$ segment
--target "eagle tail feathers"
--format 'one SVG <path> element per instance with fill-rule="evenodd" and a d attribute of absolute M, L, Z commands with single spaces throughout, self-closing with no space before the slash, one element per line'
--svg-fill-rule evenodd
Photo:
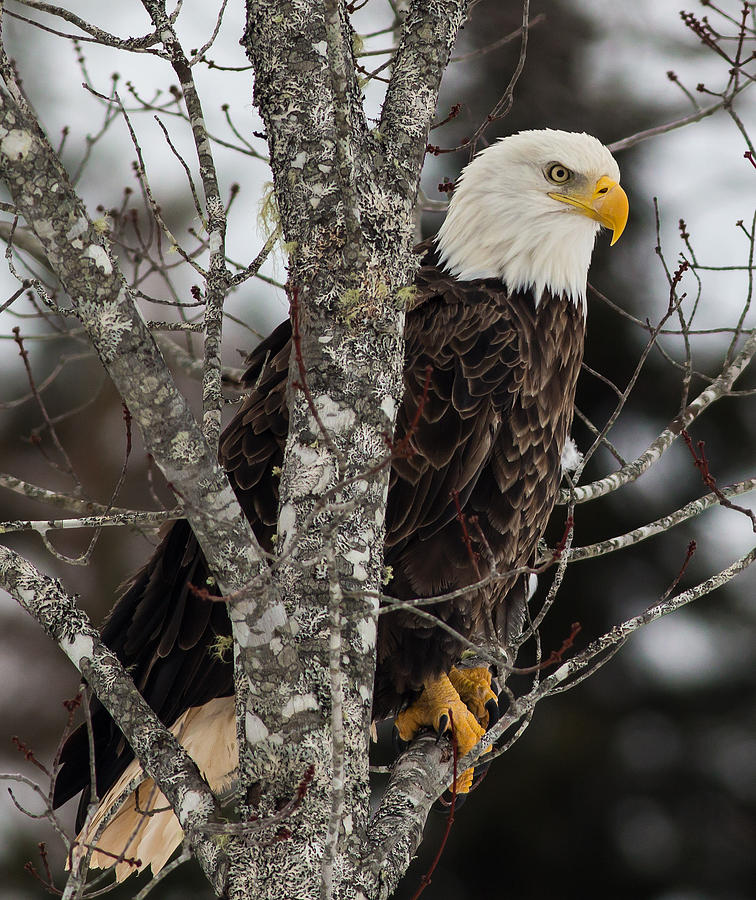
<path fill-rule="evenodd" d="M 132 874 L 141 872 L 149 866 L 154 876 L 162 869 L 183 840 L 184 834 L 178 820 L 165 797 L 135 759 L 104 797 L 90 822 L 84 825 L 74 844 L 74 856 L 80 858 L 94 845 L 89 867 L 103 869 L 115 866 L 116 881 L 121 882 Z M 212 700 L 202 706 L 190 708 L 169 728 L 197 764 L 215 794 L 226 793 L 233 783 L 238 765 L 238 748 L 233 695 Z"/>

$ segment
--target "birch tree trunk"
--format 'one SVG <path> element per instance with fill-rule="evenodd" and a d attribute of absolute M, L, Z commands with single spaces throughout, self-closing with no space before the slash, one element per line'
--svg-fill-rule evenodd
<path fill-rule="evenodd" d="M 360 858 L 368 827 L 368 746 L 375 661 L 377 598 L 381 588 L 385 506 L 389 471 L 385 435 L 391 435 L 402 388 L 404 302 L 413 277 L 413 208 L 428 132 L 435 109 L 438 86 L 467 2 L 413 3 L 408 11 L 381 122 L 371 133 L 364 118 L 352 51 L 352 33 L 342 3 L 305 4 L 275 0 L 249 0 L 244 44 L 255 71 L 255 101 L 266 124 L 282 230 L 290 248 L 289 289 L 297 350 L 290 369 L 290 427 L 281 481 L 276 586 L 293 623 L 297 661 L 277 683 L 261 682 L 253 650 L 237 630 L 236 639 L 249 681 L 237 679 L 237 696 L 248 745 L 241 764 L 245 782 L 256 791 L 250 813 L 272 815 L 280 803 L 294 796 L 308 766 L 315 762 L 315 774 L 307 796 L 307 811 L 287 841 L 274 842 L 276 826 L 253 848 L 251 866 L 244 855 L 231 867 L 231 896 L 300 897 L 376 895 L 379 871 L 365 879 Z"/>
<path fill-rule="evenodd" d="M 255 541 L 213 457 L 218 418 L 206 408 L 204 436 L 165 371 L 160 355 L 105 239 L 93 225 L 21 93 L 10 62 L 3 56 L 4 91 L 0 95 L 1 172 L 17 207 L 41 245 L 41 254 L 62 282 L 101 359 L 139 425 L 154 457 L 180 498 L 228 602 L 234 630 L 242 815 L 249 824 L 224 838 L 227 868 L 208 852 L 208 873 L 217 891 L 231 898 L 378 897 L 396 883 L 410 859 L 407 851 L 386 861 L 373 845 L 370 866 L 362 862 L 369 831 L 368 752 L 388 475 L 387 445 L 402 392 L 404 310 L 413 278 L 414 201 L 440 82 L 468 0 L 413 0 L 406 13 L 380 124 L 371 130 L 365 120 L 353 53 L 353 35 L 343 0 L 248 0 L 244 46 L 255 71 L 255 101 L 266 124 L 280 221 L 290 255 L 288 287 L 296 337 L 289 382 L 290 430 L 281 477 L 277 565 L 266 570 Z M 201 112 L 189 69 L 163 2 L 143 1 L 159 39 L 181 82 L 195 132 L 209 222 L 217 236 L 207 293 L 221 294 L 231 280 L 217 252 L 224 238 L 212 158 L 201 138 Z M 26 563 L 9 553 L 2 557 L 4 583 L 61 643 L 100 692 L 107 694 L 107 678 L 96 678 L 98 648 L 84 615 L 77 631 L 56 632 L 34 601 L 35 582 Z M 200 852 L 203 824 L 217 815 L 211 802 L 181 819 Z M 144 765 L 169 798 L 176 795 L 177 774 L 144 757 Z M 305 792 L 306 798 L 295 820 L 283 830 L 276 812 Z M 206 312 L 206 352 L 217 344 L 219 324 Z M 105 697 L 114 716 L 128 722 L 127 700 Z M 159 723 L 146 722 L 141 744 L 158 739 Z M 206 400 L 218 368 L 206 366 Z M 61 609 L 77 609 L 72 598 L 60 597 Z M 40 574 L 36 591 L 53 595 Z"/>

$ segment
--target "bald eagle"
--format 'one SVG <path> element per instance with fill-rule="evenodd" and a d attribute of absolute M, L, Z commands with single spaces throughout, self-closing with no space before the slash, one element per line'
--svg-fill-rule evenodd
<path fill-rule="evenodd" d="M 411 453 L 393 459 L 386 516 L 385 562 L 394 572 L 386 591 L 399 600 L 432 597 L 477 583 L 495 566 L 502 575 L 491 584 L 426 608 L 465 639 L 487 638 L 505 646 L 520 631 L 527 595 L 527 577 L 505 574 L 532 564 L 562 479 L 560 461 L 572 420 L 575 389 L 583 353 L 587 272 L 599 227 L 611 229 L 613 244 L 623 231 L 629 209 L 615 160 L 595 137 L 541 129 L 510 136 L 482 151 L 462 172 L 440 232 L 422 246 L 413 304 L 407 315 L 403 400 L 397 416 L 397 436 L 407 435 Z M 103 640 L 118 656 L 155 712 L 179 737 L 217 792 L 229 787 L 237 764 L 232 663 L 210 649 L 231 632 L 225 605 L 202 600 L 189 587 L 206 583 L 211 573 L 187 521 L 174 523 L 148 563 L 136 574 L 104 625 Z M 400 736 L 407 741 L 427 725 L 444 732 L 451 707 L 461 755 L 483 735 L 496 701 L 488 669 L 457 669 L 463 647 L 453 634 L 404 608 L 379 617 L 373 717 L 394 717 Z M 279 495 L 273 469 L 281 465 L 288 427 L 286 384 L 291 348 L 291 325 L 286 320 L 250 355 L 244 380 L 250 391 L 220 440 L 220 459 L 262 548 L 272 551 Z M 168 806 L 146 775 L 137 800 L 132 794 L 98 837 L 92 865 L 106 867 L 121 853 L 159 871 L 183 837 L 178 821 L 169 809 L 144 817 L 144 811 Z M 95 698 L 91 704 L 99 811 L 79 839 L 81 847 L 92 842 L 106 814 L 141 770 L 114 722 Z M 78 827 L 82 825 L 90 794 L 88 736 L 83 726 L 67 741 L 55 789 L 56 806 L 82 791 Z M 478 522 L 471 534 L 472 555 L 460 535 L 459 508 Z M 137 868 L 130 861 L 115 865 L 119 881 Z M 468 791 L 472 773 L 463 773 L 458 790 Z"/>

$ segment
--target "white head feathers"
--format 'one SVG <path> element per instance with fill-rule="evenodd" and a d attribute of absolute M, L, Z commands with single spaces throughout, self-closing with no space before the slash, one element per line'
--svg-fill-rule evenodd
<path fill-rule="evenodd" d="M 565 294 L 578 304 L 584 302 L 589 263 L 600 224 L 585 210 L 549 195 L 568 193 L 551 175 L 562 176 L 555 164 L 566 169 L 572 188 L 581 199 L 589 195 L 603 176 L 610 183 L 619 182 L 619 168 L 607 148 L 589 134 L 537 129 L 507 137 L 480 152 L 463 171 L 437 239 L 441 262 L 446 270 L 460 279 L 500 278 L 510 290 L 532 290 L 537 303 L 545 289 L 554 295 Z"/>

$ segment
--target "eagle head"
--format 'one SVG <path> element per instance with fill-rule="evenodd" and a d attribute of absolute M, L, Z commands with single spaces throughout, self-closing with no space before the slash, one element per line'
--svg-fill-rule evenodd
<path fill-rule="evenodd" d="M 479 153 L 462 172 L 437 239 L 442 266 L 459 279 L 500 278 L 511 291 L 532 291 L 537 304 L 544 291 L 569 298 L 576 303 L 584 304 L 588 269 L 596 236 L 602 225 L 612 230 L 612 244 L 618 240 L 626 224 L 629 200 L 620 185 L 619 167 L 609 151 L 592 135 L 547 129 L 522 132 L 502 139 Z"/>

